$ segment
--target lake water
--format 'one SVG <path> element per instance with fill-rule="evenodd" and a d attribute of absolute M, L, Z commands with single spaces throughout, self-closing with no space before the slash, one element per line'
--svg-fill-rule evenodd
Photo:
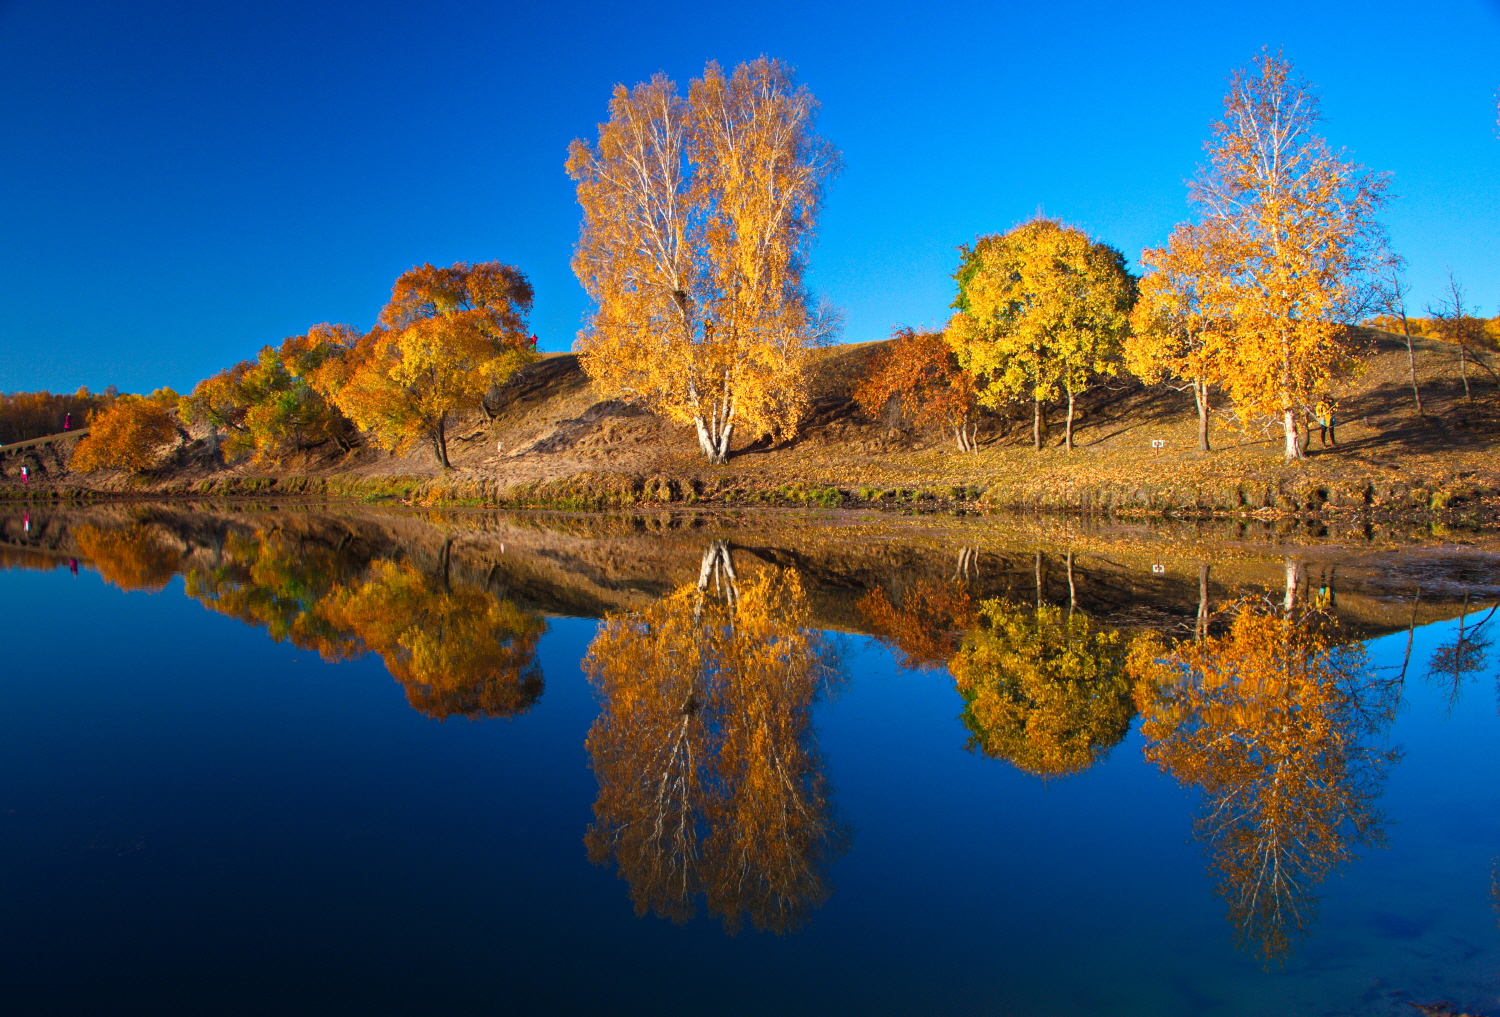
<path fill-rule="evenodd" d="M 1073 521 L 785 513 L 600 517 L 243 506 L 0 509 L 0 599 L 6 646 L 0 681 L 0 969 L 7 1014 L 564 1013 L 1167 1015 L 1407 1014 L 1410 1000 L 1500 1014 L 1500 749 L 1496 673 L 1500 562 L 1477 537 L 1261 525 L 1123 527 Z"/>

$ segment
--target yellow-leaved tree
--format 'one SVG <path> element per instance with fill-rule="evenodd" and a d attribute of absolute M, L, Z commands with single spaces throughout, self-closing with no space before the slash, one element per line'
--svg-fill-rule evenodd
<path fill-rule="evenodd" d="M 824 869 L 843 850 L 846 834 L 831 801 L 826 772 L 814 738 L 810 708 L 832 672 L 830 649 L 812 627 L 808 599 L 794 572 L 769 572 L 742 582 L 735 574 L 727 545 L 716 541 L 708 550 L 698 584 L 685 586 L 638 613 L 610 616 L 602 625 L 583 664 L 602 702 L 586 743 L 600 788 L 586 844 L 596 865 L 613 861 L 629 888 L 638 915 L 650 911 L 680 923 L 693 916 L 699 894 L 732 932 L 747 918 L 757 930 L 783 933 L 797 929 L 830 892 Z"/>
<path fill-rule="evenodd" d="M 1032 401 L 1034 448 L 1043 448 L 1047 404 L 1065 396 L 1067 407 L 1065 448 L 1072 451 L 1075 398 L 1102 376 L 1115 375 L 1137 290 L 1120 252 L 1057 220 L 1036 218 L 1000 235 L 987 236 L 963 251 L 963 260 L 955 276 L 959 286 L 956 308 L 945 335 L 958 354 L 960 365 L 982 382 L 978 401 L 992 408 L 1017 399 Z"/>
<path fill-rule="evenodd" d="M 1200 451 L 1210 451 L 1209 422 L 1211 388 L 1224 380 L 1228 350 L 1226 346 L 1227 318 L 1225 275 L 1218 260 L 1225 250 L 1207 225 L 1182 224 L 1173 229 L 1166 247 L 1144 250 L 1141 260 L 1148 271 L 1139 284 L 1140 295 L 1131 317 L 1131 330 L 1123 345 L 1127 368 L 1149 385 L 1166 381 L 1192 390 L 1198 414 L 1198 442 Z"/>
<path fill-rule="evenodd" d="M 1373 217 L 1384 201 L 1387 181 L 1330 149 L 1312 130 L 1320 118 L 1318 99 L 1283 57 L 1263 54 L 1249 69 L 1234 73 L 1222 120 L 1214 124 L 1208 164 L 1191 185 L 1190 194 L 1213 241 L 1228 340 L 1233 349 L 1226 376 L 1227 386 L 1243 421 L 1272 414 L 1282 420 L 1287 460 L 1303 458 L 1298 417 L 1330 402 L 1330 389 L 1336 374 L 1352 366 L 1355 351 L 1348 323 L 1358 320 L 1371 295 L 1370 276 L 1384 265 L 1384 233 Z"/>
<path fill-rule="evenodd" d="M 536 357 L 535 343 L 524 327 L 534 296 L 529 282 L 518 268 L 496 262 L 438 268 L 426 263 L 403 274 L 393 288 L 392 299 L 382 311 L 377 327 L 345 351 L 338 362 L 309 367 L 309 380 L 380 447 L 400 453 L 419 440 L 429 440 L 440 463 L 448 468 L 447 426 L 454 413 L 480 405 L 488 392 Z"/>
<path fill-rule="evenodd" d="M 763 57 L 727 75 L 713 62 L 682 98 L 674 83 L 661 74 L 630 89 L 617 85 L 596 144 L 574 140 L 567 163 L 584 216 L 572 266 L 595 307 L 577 342 L 583 366 L 602 394 L 633 400 L 694 427 L 709 462 L 726 462 L 737 425 L 776 436 L 794 429 L 803 403 L 803 374 L 810 347 L 829 336 L 836 322 L 813 308 L 802 277 L 827 182 L 837 167 L 837 153 L 813 130 L 817 104 L 807 87 L 794 85 L 789 67 Z"/>

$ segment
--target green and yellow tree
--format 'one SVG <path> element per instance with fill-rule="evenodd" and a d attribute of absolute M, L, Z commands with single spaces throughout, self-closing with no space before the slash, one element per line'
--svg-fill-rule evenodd
<path fill-rule="evenodd" d="M 207 423 L 217 439 L 219 431 L 227 432 L 219 447 L 230 460 L 247 455 L 260 464 L 274 464 L 292 452 L 303 451 L 333 440 L 344 452 L 350 450 L 349 421 L 309 383 L 307 375 L 324 361 L 329 345 L 318 342 L 321 331 L 347 330 L 347 326 L 320 326 L 305 335 L 286 339 L 279 348 L 264 346 L 256 360 L 241 362 L 202 381 L 179 404 L 179 414 L 187 424 Z"/>
<path fill-rule="evenodd" d="M 946 334 L 963 368 L 980 381 L 979 402 L 992 408 L 1017 399 L 1032 401 L 1034 448 L 1043 448 L 1047 405 L 1065 396 L 1068 411 L 1064 448 L 1072 451 L 1075 398 L 1101 377 L 1115 374 L 1137 291 L 1119 251 L 1055 220 L 1036 218 L 1004 234 L 983 237 L 971 248 L 964 248 L 961 265 L 955 276 L 960 289 Z"/>
<path fill-rule="evenodd" d="M 985 601 L 979 611 L 979 624 L 967 637 L 948 666 L 966 706 L 963 718 L 971 733 L 970 747 L 1007 761 L 1023 771 L 1043 777 L 1079 773 L 1092 766 L 1125 737 L 1135 713 L 1130 684 L 1123 673 L 1127 647 L 1118 632 L 1099 630 L 1082 614 L 1050 606 L 1022 607 L 998 599 Z"/>
<path fill-rule="evenodd" d="M 813 130 L 817 104 L 808 88 L 795 86 L 788 66 L 762 57 L 726 75 L 714 62 L 690 86 L 686 100 L 663 74 L 630 89 L 617 85 L 595 144 L 574 140 L 566 164 L 584 216 L 572 266 L 595 307 L 577 342 L 584 368 L 602 393 L 632 400 L 696 428 L 701 449 L 711 463 L 726 462 L 736 426 L 775 435 L 791 432 L 801 412 L 808 348 L 825 337 L 832 322 L 812 308 L 803 278 L 826 183 L 837 167 L 837 154 Z"/>

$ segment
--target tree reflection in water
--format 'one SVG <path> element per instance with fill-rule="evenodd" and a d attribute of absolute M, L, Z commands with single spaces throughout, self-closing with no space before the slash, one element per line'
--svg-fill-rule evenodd
<path fill-rule="evenodd" d="M 102 528 L 90 525 L 79 526 L 73 533 L 80 553 L 92 561 L 102 578 L 126 591 L 160 592 L 180 569 L 180 557 L 177 551 L 169 546 L 153 528 L 138 524 L 121 528 Z"/>
<path fill-rule="evenodd" d="M 1084 614 L 1045 605 L 1031 608 L 996 599 L 983 602 L 976 627 L 968 634 L 948 667 L 966 707 L 962 718 L 971 733 L 970 747 L 1010 762 L 1024 772 L 1044 776 L 1080 773 L 1093 765 L 1125 737 L 1135 713 L 1129 684 L 1124 675 L 1125 642 L 1118 632 L 1096 629 Z"/>
<path fill-rule="evenodd" d="M 272 530 L 230 533 L 219 546 L 214 564 L 189 567 L 184 576 L 186 593 L 216 612 L 265 629 L 273 639 L 318 652 L 325 660 L 344 660 L 376 652 L 404 689 L 411 707 L 435 719 L 509 717 L 529 710 L 543 692 L 543 675 L 534 656 L 545 622 L 483 589 L 452 587 L 445 576 L 431 578 L 407 562 L 362 560 L 344 547 Z M 160 590 L 175 572 L 183 569 L 183 559 L 152 526 L 136 525 L 113 530 L 82 525 L 76 532 L 79 546 L 106 579 L 126 589 Z"/>
<path fill-rule="evenodd" d="M 825 768 L 814 741 L 810 710 L 818 694 L 838 671 L 832 649 L 812 627 L 807 597 L 795 572 L 769 570 L 745 581 L 735 575 L 728 545 L 717 541 L 706 551 L 698 584 L 684 586 L 643 611 L 607 617 L 583 663 L 603 705 L 586 741 L 600 789 L 586 843 L 594 864 L 614 863 L 630 891 L 638 916 L 650 911 L 679 923 L 693 916 L 699 894 L 732 933 L 748 918 L 754 929 L 782 933 L 796 930 L 830 893 L 824 869 L 846 847 L 846 832 L 832 805 Z"/>
<path fill-rule="evenodd" d="M 1147 757 L 1185 786 L 1200 787 L 1206 799 L 1196 832 L 1207 845 L 1240 940 L 1269 960 L 1282 958 L 1316 918 L 1316 885 L 1352 858 L 1356 847 L 1381 842 L 1384 820 L 1376 808 L 1387 766 L 1397 755 L 1370 744 L 1394 712 L 1389 687 L 1373 681 L 1362 644 L 1337 645 L 1335 620 L 1321 609 L 1275 608 L 1264 601 L 1249 600 L 1234 604 L 1228 633 L 1168 647 L 1159 638 L 1139 640 L 1132 648 L 1129 670 L 1136 679 Z"/>

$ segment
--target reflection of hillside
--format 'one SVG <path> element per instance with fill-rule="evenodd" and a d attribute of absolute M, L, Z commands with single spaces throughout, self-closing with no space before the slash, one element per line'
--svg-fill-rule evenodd
<path fill-rule="evenodd" d="M 823 872 L 845 837 L 834 813 L 810 721 L 810 707 L 830 673 L 831 660 L 810 625 L 805 594 L 796 574 L 771 570 L 744 582 L 736 579 L 724 545 L 714 545 L 698 585 L 685 585 L 641 612 L 611 616 L 600 630 L 584 662 L 603 704 L 586 741 L 600 788 L 587 841 L 592 861 L 614 864 L 629 886 L 638 915 L 650 911 L 679 922 L 692 917 L 699 895 L 732 932 L 747 918 L 757 930 L 785 932 L 797 929 L 830 892 Z"/>
<path fill-rule="evenodd" d="M 1132 670 L 1138 679 L 1147 757 L 1183 784 L 1201 789 L 1205 800 L 1197 830 L 1207 845 L 1233 922 L 1244 941 L 1268 958 L 1281 957 L 1316 918 L 1316 886 L 1350 860 L 1358 846 L 1379 841 L 1382 820 L 1375 806 L 1391 756 L 1370 744 L 1393 713 L 1388 688 L 1372 679 L 1360 643 L 1339 644 L 1332 618 L 1317 610 L 1272 610 L 1264 601 L 1248 600 L 1238 605 L 1227 633 L 1169 648 L 1159 642 L 1141 642 L 1132 653 Z"/>
<path fill-rule="evenodd" d="M 146 526 L 179 559 L 179 571 L 212 570 L 234 534 L 281 533 L 307 547 L 342 547 L 365 562 L 383 558 L 409 562 L 425 574 L 447 573 L 453 587 L 489 589 L 528 611 L 589 617 L 642 608 L 695 576 L 704 540 L 726 540 L 743 559 L 790 569 L 799 574 L 816 627 L 878 634 L 882 629 L 859 604 L 880 590 L 894 608 L 904 609 L 907 591 L 949 583 L 962 557 L 964 586 L 974 603 L 993 598 L 1070 604 L 1102 626 L 1190 635 L 1197 623 L 1200 566 L 1213 562 L 1207 598 L 1218 604 L 1248 588 L 1278 586 L 1287 556 L 1305 561 L 1304 575 L 1337 589 L 1334 607 L 1350 636 L 1363 638 L 1408 626 L 1410 597 L 1418 586 L 1424 591 L 1416 624 L 1455 616 L 1463 591 L 1443 578 L 1455 569 L 1471 579 L 1496 558 L 1482 551 L 1410 550 L 1390 559 L 1372 558 L 1364 547 L 1319 543 L 1302 531 L 1282 532 L 1269 524 L 1214 526 L 1197 523 L 1143 525 L 1059 520 L 1049 524 L 1010 518 L 812 517 L 789 511 L 601 516 L 556 513 L 420 512 L 363 506 L 270 508 L 104 505 L 91 507 L 35 509 L 26 532 L 19 516 L 0 517 L 0 550 L 41 551 L 87 560 L 76 539 L 84 525 L 101 530 Z"/>

